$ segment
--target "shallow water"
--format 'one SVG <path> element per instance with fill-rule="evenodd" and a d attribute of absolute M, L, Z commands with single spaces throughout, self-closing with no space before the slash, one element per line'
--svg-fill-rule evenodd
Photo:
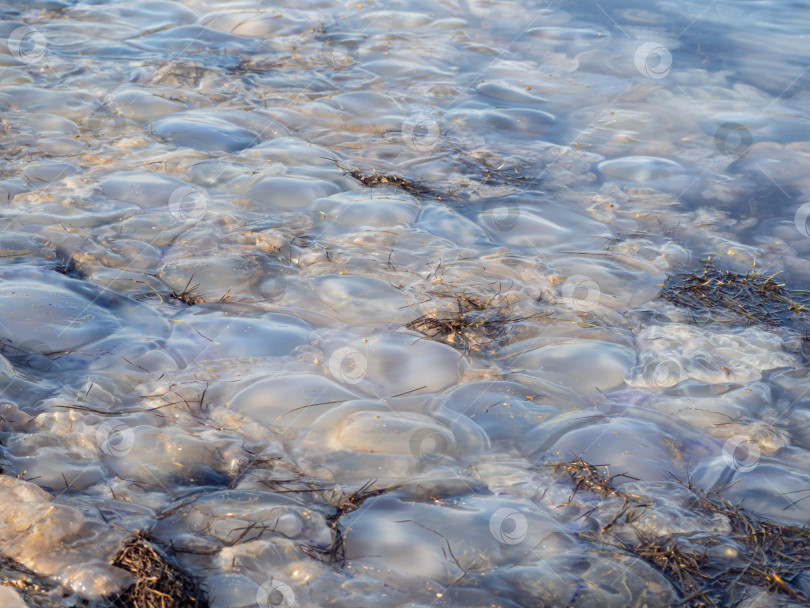
<path fill-rule="evenodd" d="M 53 582 L 68 604 L 99 600 L 129 586 L 133 578 L 111 563 L 129 534 L 145 529 L 206 586 L 212 608 L 340 606 L 660 606 L 678 604 L 681 591 L 663 573 L 631 551 L 639 535 L 709 537 L 731 546 L 729 521 L 699 510 L 680 480 L 745 506 L 764 519 L 805 526 L 810 514 L 810 422 L 803 320 L 778 328 L 676 306 L 660 296 L 666 280 L 712 256 L 717 266 L 744 274 L 754 265 L 797 291 L 810 286 L 810 125 L 807 121 L 809 5 L 803 2 L 599 3 L 520 0 L 424 2 L 110 1 L 34 0 L 0 3 L 0 320 L 2 396 L 0 407 L 0 551 Z M 553 465 L 577 457 L 601 466 L 618 490 L 646 500 L 636 519 L 616 523 L 622 500 L 580 490 Z M 420 334 L 419 319 L 451 316 L 466 306 L 482 307 L 468 333 Z M 740 589 L 746 605 L 790 605 L 773 590 Z M 357 180 L 378 175 L 409 180 L 371 188 Z"/>

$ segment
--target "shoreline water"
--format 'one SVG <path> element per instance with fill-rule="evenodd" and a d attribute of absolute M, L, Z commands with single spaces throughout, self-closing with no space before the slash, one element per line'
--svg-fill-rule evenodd
<path fill-rule="evenodd" d="M 716 2 L 706 5 L 462 0 L 445 3 L 190 0 L 145 2 L 0 1 L 0 386 L 0 553 L 34 572 L 50 599 L 76 605 L 137 605 L 161 596 L 173 580 L 190 597 L 203 589 L 211 608 L 342 606 L 479 606 L 808 605 L 810 586 L 795 566 L 807 558 L 802 530 L 810 517 L 806 302 L 810 205 L 805 4 Z"/>

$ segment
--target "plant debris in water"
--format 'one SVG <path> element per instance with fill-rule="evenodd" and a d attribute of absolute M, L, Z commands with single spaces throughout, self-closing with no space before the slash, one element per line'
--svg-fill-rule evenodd
<path fill-rule="evenodd" d="M 665 575 L 681 595 L 682 601 L 677 605 L 686 608 L 716 608 L 736 606 L 754 594 L 767 593 L 789 598 L 797 605 L 810 606 L 810 598 L 795 584 L 810 565 L 810 529 L 761 520 L 746 510 L 723 499 L 717 491 L 708 494 L 688 483 L 681 484 L 694 496 L 694 510 L 710 516 L 721 516 L 727 520 L 731 529 L 730 534 L 710 534 L 703 531 L 655 536 L 635 529 L 638 543 L 625 542 L 609 532 L 612 525 L 622 517 L 631 523 L 634 519 L 626 506 L 633 501 L 635 508 L 643 508 L 653 503 L 642 504 L 643 498 L 613 489 L 611 481 L 616 477 L 606 478 L 599 470 L 600 465 L 592 465 L 578 457 L 570 462 L 554 465 L 568 472 L 575 484 L 574 494 L 580 489 L 593 492 L 601 496 L 617 496 L 625 499 L 625 505 L 611 523 L 604 527 L 599 540 L 622 549 L 646 561 Z"/>
<path fill-rule="evenodd" d="M 523 318 L 509 318 L 508 305 L 503 299 L 497 304 L 492 304 L 498 298 L 497 294 L 486 300 L 464 294 L 452 292 L 449 294 L 429 292 L 433 296 L 456 299 L 456 311 L 445 313 L 430 313 L 407 323 L 404 327 L 418 332 L 433 340 L 441 342 L 468 354 L 473 350 L 482 350 L 486 344 L 497 344 L 506 334 L 507 325 L 525 319 Z"/>
<path fill-rule="evenodd" d="M 333 531 L 333 543 L 327 547 L 312 545 L 307 545 L 301 548 L 309 557 L 328 563 L 345 562 L 344 534 L 340 526 L 340 520 L 343 516 L 356 510 L 367 500 L 397 488 L 394 487 L 373 489 L 375 480 L 370 480 L 357 490 L 349 495 L 342 494 L 333 502 L 335 511 L 326 518 L 327 523 Z"/>
<path fill-rule="evenodd" d="M 419 182 L 392 174 L 378 173 L 375 169 L 370 173 L 363 173 L 357 169 L 345 166 L 333 159 L 330 159 L 343 171 L 344 175 L 348 175 L 367 187 L 371 188 L 380 187 L 391 187 L 416 196 L 422 196 L 435 197 L 441 200 L 444 197 L 448 197 L 450 193 L 444 194 Z"/>
<path fill-rule="evenodd" d="M 208 608 L 208 603 L 197 580 L 167 560 L 148 540 L 148 534 L 140 533 L 129 541 L 115 560 L 114 565 L 130 572 L 137 579 L 134 584 L 114 598 L 111 605 L 116 608 Z"/>
<path fill-rule="evenodd" d="M 525 159 L 516 156 L 502 157 L 489 148 L 481 148 L 471 151 L 455 146 L 457 157 L 460 163 L 459 172 L 463 175 L 480 175 L 479 181 L 481 185 L 490 186 L 504 186 L 522 190 L 534 190 L 542 187 L 542 181 L 538 175 L 533 160 L 528 160 L 531 155 L 528 150 Z"/>
<path fill-rule="evenodd" d="M 727 270 L 720 270 L 709 257 L 704 263 L 703 272 L 687 273 L 668 279 L 661 294 L 663 298 L 676 304 L 700 311 L 709 311 L 723 309 L 744 318 L 750 323 L 759 323 L 776 326 L 782 325 L 791 320 L 803 315 L 808 309 L 808 302 L 797 302 L 783 284 L 774 280 L 774 275 L 767 276 L 761 271 L 753 267 L 744 275 Z"/>
<path fill-rule="evenodd" d="M 702 534 L 690 535 L 672 535 L 664 538 L 640 537 L 641 543 L 632 548 L 634 552 L 666 574 L 677 586 L 684 598 L 683 606 L 690 608 L 713 608 L 738 605 L 753 590 L 789 597 L 798 604 L 810 606 L 810 598 L 794 584 L 810 563 L 810 529 L 760 520 L 741 507 L 727 502 L 715 493 L 707 494 L 688 484 L 700 508 L 710 514 L 718 514 L 727 518 L 731 526 L 730 543 Z M 728 546 L 728 552 L 711 551 L 712 546 Z"/>
<path fill-rule="evenodd" d="M 190 287 L 193 276 L 192 274 L 183 290 L 179 291 L 172 291 L 169 295 L 169 299 L 176 299 L 190 306 L 192 306 L 208 302 L 204 297 L 194 292 L 199 288 L 199 284 Z M 218 301 L 223 302 L 228 302 L 231 298 L 229 289 Z"/>
<path fill-rule="evenodd" d="M 575 485 L 571 499 L 581 488 L 605 496 L 614 496 L 629 499 L 639 499 L 640 497 L 622 492 L 614 488 L 612 481 L 617 477 L 623 477 L 631 479 L 636 479 L 624 474 L 620 474 L 609 477 L 605 476 L 599 469 L 606 469 L 608 465 L 594 465 L 587 462 L 580 457 L 575 457 L 572 461 L 555 466 L 563 469 L 571 478 Z"/>

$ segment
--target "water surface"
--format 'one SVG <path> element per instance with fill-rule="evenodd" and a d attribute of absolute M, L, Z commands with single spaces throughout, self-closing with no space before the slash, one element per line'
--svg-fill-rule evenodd
<path fill-rule="evenodd" d="M 708 544 L 741 550 L 728 517 L 696 508 L 696 492 L 714 491 L 763 520 L 805 526 L 810 510 L 810 444 L 805 323 L 800 312 L 780 328 L 720 310 L 689 310 L 661 297 L 664 284 L 706 260 L 742 276 L 753 269 L 801 293 L 810 271 L 810 207 L 807 43 L 810 6 L 802 2 L 745 1 L 617 3 L 516 0 L 425 2 L 110 1 L 36 0 L 0 3 L 0 207 L 1 551 L 57 585 L 68 604 L 102 600 L 132 584 L 131 575 L 110 564 L 130 534 L 147 529 L 180 566 L 201 579 L 214 608 L 258 606 L 678 606 L 685 588 L 635 549 L 643 538 L 679 537 L 699 554 Z M 783 587 L 740 583 L 734 596 L 748 605 L 804 605 L 810 586 L 799 577 Z M 582 458 L 612 482 L 608 493 L 580 488 L 558 463 Z"/>

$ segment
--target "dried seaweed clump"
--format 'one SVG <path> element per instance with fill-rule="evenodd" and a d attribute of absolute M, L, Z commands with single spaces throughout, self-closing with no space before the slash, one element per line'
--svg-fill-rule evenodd
<path fill-rule="evenodd" d="M 137 579 L 134 584 L 113 599 L 111 605 L 117 608 L 208 608 L 208 603 L 197 580 L 167 560 L 147 539 L 147 535 L 142 533 L 137 535 L 127 543 L 113 564 L 129 572 Z"/>
<path fill-rule="evenodd" d="M 418 332 L 433 340 L 445 343 L 468 355 L 472 350 L 481 351 L 488 345 L 495 346 L 506 335 L 507 325 L 526 318 L 510 318 L 508 311 L 508 301 L 495 295 L 487 300 L 453 292 L 449 294 L 430 292 L 432 296 L 455 299 L 456 310 L 448 313 L 431 313 L 420 317 L 406 324 L 405 327 Z"/>
<path fill-rule="evenodd" d="M 617 496 L 625 499 L 625 505 L 611 523 L 604 527 L 600 536 L 591 540 L 610 544 L 643 559 L 664 574 L 681 595 L 682 600 L 678 605 L 687 608 L 716 608 L 737 606 L 743 601 L 765 593 L 789 598 L 796 605 L 810 606 L 810 599 L 798 584 L 800 577 L 810 566 L 810 529 L 761 520 L 741 507 L 724 500 L 717 491 L 708 494 L 688 483 L 683 484 L 694 498 L 694 511 L 713 517 L 720 515 L 729 523 L 732 532 L 719 535 L 702 531 L 658 536 L 635 530 L 639 542 L 629 543 L 607 532 L 619 518 L 624 517 L 631 524 L 633 520 L 631 506 L 645 508 L 641 497 L 620 492 L 612 487 L 611 480 L 600 473 L 598 465 L 591 465 L 578 457 L 570 462 L 558 465 L 568 472 L 575 484 L 574 494 L 581 489 L 594 492 L 602 496 Z"/>
<path fill-rule="evenodd" d="M 603 496 L 611 496 L 636 500 L 640 497 L 622 492 L 614 488 L 612 481 L 617 477 L 624 477 L 630 479 L 636 479 L 624 474 L 620 474 L 608 477 L 601 472 L 600 468 L 606 468 L 607 465 L 594 465 L 585 461 L 580 457 L 576 457 L 569 462 L 557 464 L 555 468 L 564 470 L 571 478 L 575 485 L 571 498 L 581 489 L 593 492 Z"/>
<path fill-rule="evenodd" d="M 503 157 L 491 148 L 481 148 L 468 152 L 457 147 L 458 156 L 461 160 L 462 168 L 460 172 L 464 175 L 474 175 L 482 173 L 479 184 L 486 186 L 506 186 L 522 190 L 533 190 L 541 187 L 542 181 L 535 167 L 535 161 L 531 159 L 531 154 L 527 151 L 524 157 L 516 156 Z"/>
<path fill-rule="evenodd" d="M 727 270 L 720 270 L 709 257 L 704 263 L 702 272 L 688 273 L 669 278 L 662 292 L 662 297 L 676 304 L 698 311 L 726 310 L 745 319 L 749 323 L 759 323 L 778 326 L 804 315 L 807 310 L 808 301 L 807 294 L 801 293 L 801 301 L 796 301 L 783 284 L 774 280 L 774 275 L 767 276 L 761 271 L 753 267 L 744 275 Z"/>
<path fill-rule="evenodd" d="M 702 534 L 673 536 L 662 538 L 641 538 L 641 543 L 633 548 L 635 553 L 655 566 L 669 577 L 677 585 L 685 599 L 682 605 L 691 608 L 715 608 L 738 605 L 744 598 L 760 593 L 768 593 L 790 598 L 795 604 L 810 606 L 810 598 L 795 584 L 810 562 L 810 529 L 760 520 L 741 507 L 725 501 L 716 493 L 707 494 L 689 485 L 699 508 L 710 514 L 720 514 L 728 519 L 733 532 L 724 539 Z"/>
<path fill-rule="evenodd" d="M 180 291 L 174 290 L 169 295 L 169 299 L 176 299 L 190 306 L 192 306 L 208 302 L 203 296 L 195 292 L 199 288 L 199 284 L 190 287 L 193 277 L 193 273 L 184 288 Z M 228 302 L 231 298 L 229 289 L 218 301 L 223 302 Z"/>
<path fill-rule="evenodd" d="M 439 199 L 450 196 L 448 194 L 443 194 L 437 190 L 427 186 L 417 181 L 391 174 L 378 173 L 375 169 L 370 173 L 363 173 L 357 169 L 345 166 L 331 158 L 343 172 L 345 176 L 348 175 L 367 187 L 371 188 L 380 187 L 391 187 L 416 196 L 421 196 L 434 197 Z"/>

